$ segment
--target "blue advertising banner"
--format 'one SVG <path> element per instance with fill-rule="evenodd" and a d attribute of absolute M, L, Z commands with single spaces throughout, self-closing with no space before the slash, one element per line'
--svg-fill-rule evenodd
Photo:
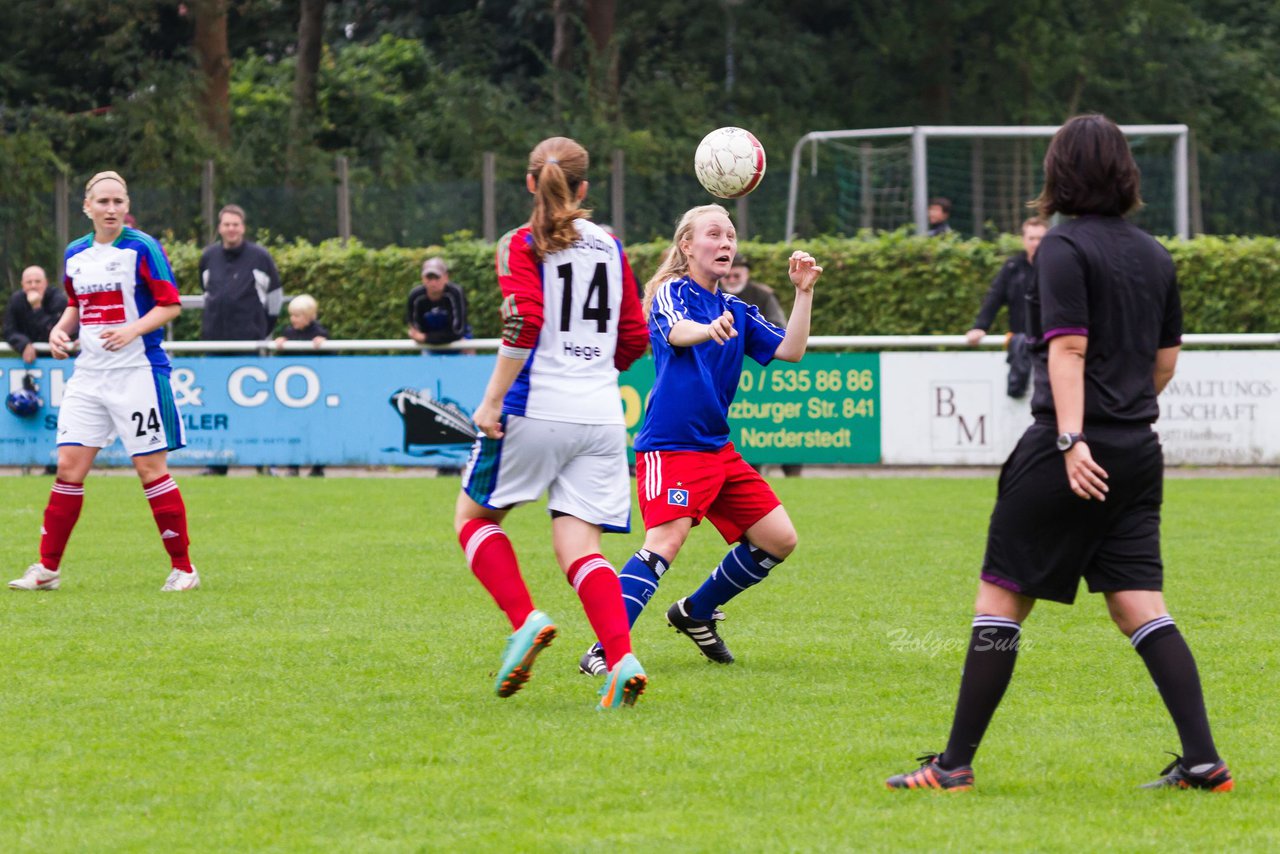
<path fill-rule="evenodd" d="M 248 465 L 460 466 L 466 461 L 476 432 L 470 416 L 478 404 L 492 369 L 494 355 L 338 355 L 173 357 L 172 386 L 187 434 L 187 447 L 170 455 L 173 466 Z M 751 362 L 743 373 L 731 412 L 732 441 L 751 463 L 876 463 L 880 458 L 879 354 L 808 354 L 800 364 L 774 363 L 764 369 Z M 20 390 L 28 374 L 37 384 L 44 405 L 31 417 L 0 411 L 0 465 L 42 466 L 56 461 L 55 435 L 58 411 L 74 363 L 40 358 L 27 370 L 17 359 L 0 361 L 0 391 Z M 629 442 L 641 424 L 654 376 L 654 361 L 646 356 L 619 378 Z M 97 456 L 103 464 L 129 465 L 123 446 L 116 442 Z"/>
<path fill-rule="evenodd" d="M 479 401 L 491 370 L 493 356 L 438 355 L 408 356 L 236 356 L 173 358 L 172 385 L 187 433 L 187 447 L 170 455 L 172 465 L 411 465 L 458 466 L 465 462 L 475 433 L 469 415 Z M 32 417 L 21 418 L 9 412 L 0 412 L 0 465 L 42 465 L 56 461 L 55 433 L 58 410 L 73 363 L 40 358 L 27 371 L 16 359 L 0 370 L 0 389 L 20 390 L 28 373 L 36 382 L 45 405 Z M 128 458 L 119 442 L 99 453 L 100 463 L 129 465 Z"/>

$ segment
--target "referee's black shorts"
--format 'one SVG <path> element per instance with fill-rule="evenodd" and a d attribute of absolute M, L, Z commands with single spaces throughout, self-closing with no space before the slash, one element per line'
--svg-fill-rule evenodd
<path fill-rule="evenodd" d="M 1027 596 L 1071 604 L 1083 576 L 1091 592 L 1162 589 L 1163 574 L 1160 550 L 1160 520 L 1163 480 L 1163 457 L 1157 434 L 1146 425 L 1085 428 L 1090 452 L 1109 476 L 1106 501 L 1080 499 L 1069 488 L 1062 453 L 1056 449 L 1054 426 L 1036 423 L 1027 430 L 1002 468 L 996 505 L 992 513 L 982 571 L 982 579 Z"/>

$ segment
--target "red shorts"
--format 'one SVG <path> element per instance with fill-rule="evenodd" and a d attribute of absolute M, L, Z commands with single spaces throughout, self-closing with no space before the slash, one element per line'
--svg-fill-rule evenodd
<path fill-rule="evenodd" d="M 737 542 L 747 530 L 781 503 L 769 485 L 741 456 L 730 442 L 717 451 L 651 451 L 637 453 L 636 478 L 641 512 L 646 530 L 679 518 L 691 517 L 697 526 L 705 516 L 729 543 Z"/>

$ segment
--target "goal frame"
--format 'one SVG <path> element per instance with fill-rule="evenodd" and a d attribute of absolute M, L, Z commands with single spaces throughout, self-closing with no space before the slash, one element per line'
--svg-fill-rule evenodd
<path fill-rule="evenodd" d="M 829 140 L 866 140 L 890 137 L 908 137 L 911 142 L 912 158 L 912 207 L 917 234 L 924 235 L 928 229 L 928 139 L 933 138 L 1050 138 L 1060 129 L 1061 125 L 1021 126 L 976 126 L 926 125 L 887 128 L 823 131 L 808 132 L 796 142 L 792 151 L 785 234 L 787 244 L 796 239 L 795 224 L 799 185 L 801 156 L 806 145 L 811 145 L 811 156 L 816 160 L 817 144 Z M 1190 238 L 1188 149 L 1189 129 L 1185 124 L 1119 125 L 1125 136 L 1152 136 L 1173 137 L 1172 167 L 1174 188 L 1173 197 L 1175 234 L 1182 238 Z"/>

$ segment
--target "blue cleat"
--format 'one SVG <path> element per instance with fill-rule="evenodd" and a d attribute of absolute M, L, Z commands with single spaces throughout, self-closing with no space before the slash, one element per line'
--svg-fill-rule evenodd
<path fill-rule="evenodd" d="M 546 614 L 535 609 L 528 616 L 521 627 L 508 638 L 495 686 L 498 697 L 508 697 L 516 693 L 529 680 L 531 668 L 538 654 L 549 645 L 556 636 L 557 628 Z"/>
<path fill-rule="evenodd" d="M 647 687 L 647 677 L 634 654 L 628 653 L 609 672 L 604 685 L 600 691 L 601 699 L 597 710 L 633 706 Z"/>

